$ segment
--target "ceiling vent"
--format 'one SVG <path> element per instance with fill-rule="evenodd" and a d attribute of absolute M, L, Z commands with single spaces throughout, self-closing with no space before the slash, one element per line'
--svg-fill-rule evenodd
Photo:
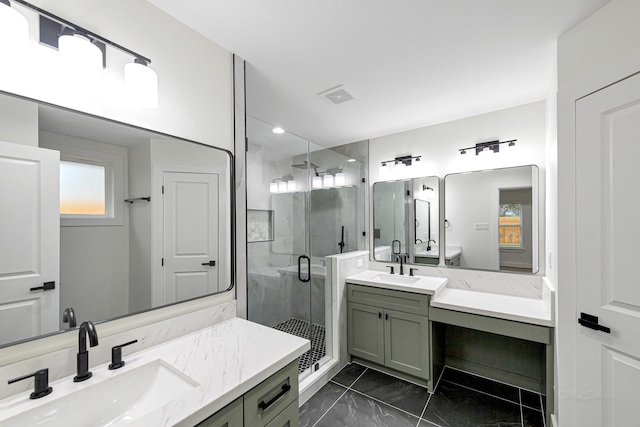
<path fill-rule="evenodd" d="M 332 105 L 337 105 L 351 100 L 356 99 L 355 95 L 351 92 L 345 87 L 341 85 L 339 86 L 318 94 L 324 100 Z"/>

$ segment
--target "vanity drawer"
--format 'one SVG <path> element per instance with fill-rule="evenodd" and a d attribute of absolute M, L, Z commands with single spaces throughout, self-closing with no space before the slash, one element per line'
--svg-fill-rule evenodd
<path fill-rule="evenodd" d="M 240 397 L 213 415 L 197 425 L 196 427 L 243 427 L 243 399 Z"/>
<path fill-rule="evenodd" d="M 410 313 L 424 316 L 428 316 L 430 296 L 428 295 L 378 288 L 347 283 L 347 297 L 348 301 Z"/>
<path fill-rule="evenodd" d="M 268 423 L 266 427 L 299 427 L 299 411 L 298 402 L 296 401 L 291 404 L 277 416 L 274 419 Z"/>
<path fill-rule="evenodd" d="M 292 403 L 297 401 L 299 392 L 298 383 L 298 361 L 296 360 L 248 392 L 244 396 L 244 420 L 245 426 L 256 427 L 264 427 Z"/>

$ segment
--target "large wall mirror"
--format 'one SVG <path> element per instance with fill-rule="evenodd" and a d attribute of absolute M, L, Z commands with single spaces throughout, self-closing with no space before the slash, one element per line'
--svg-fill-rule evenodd
<path fill-rule="evenodd" d="M 3 201 L 0 230 L 0 346 L 70 329 L 86 320 L 99 322 L 232 289 L 232 212 L 233 206 L 231 155 L 227 151 L 64 109 L 6 95 L 0 95 L 0 195 Z M 41 276 L 43 281 L 50 281 L 41 272 L 45 267 L 60 270 L 54 284 L 29 285 L 27 279 Z M 46 153 L 45 149 L 60 152 L 60 162 L 51 167 L 30 157 Z M 59 247 L 50 244 L 50 238 L 56 241 L 59 231 Z"/>
<path fill-rule="evenodd" d="M 446 175 L 444 183 L 445 191 L 445 241 L 447 250 L 454 249 L 459 253 L 456 265 L 462 268 L 527 273 L 536 273 L 538 269 L 539 204 L 538 167 L 534 165 L 498 169 Z"/>
<path fill-rule="evenodd" d="M 375 261 L 399 262 L 397 252 L 401 253 L 409 263 L 438 264 L 439 256 L 439 178 L 434 176 L 405 180 L 378 182 L 373 184 L 374 257 Z"/>

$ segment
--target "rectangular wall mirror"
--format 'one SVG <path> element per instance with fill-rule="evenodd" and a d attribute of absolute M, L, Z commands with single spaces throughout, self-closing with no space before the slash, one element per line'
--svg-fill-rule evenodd
<path fill-rule="evenodd" d="M 375 261 L 398 262 L 398 257 L 393 253 L 398 251 L 399 240 L 399 252 L 406 255 L 407 263 L 413 263 L 437 265 L 439 257 L 439 178 L 434 176 L 406 180 L 377 182 L 373 184 L 374 257 Z M 392 246 L 393 241 L 397 241 L 395 251 Z"/>
<path fill-rule="evenodd" d="M 104 321 L 227 290 L 232 287 L 232 212 L 233 206 L 231 154 L 224 150 L 64 109 L 6 95 L 0 95 L 0 181 L 0 195 L 4 201 L 0 233 L 0 346 L 73 328 L 70 321 L 63 322 L 63 313 L 67 310 L 66 318 L 79 325 L 83 320 Z M 37 169 L 42 164 L 25 158 L 47 150 L 61 153 L 58 170 L 57 153 L 51 169 Z M 39 286 L 27 283 L 34 277 L 55 282 L 52 289 L 30 289 Z M 44 236 L 40 224 L 54 224 L 44 229 L 54 230 L 50 237 Z M 45 202 L 41 195 L 54 195 Z M 46 277 L 42 271 L 45 267 L 51 271 Z M 44 209 L 44 202 L 54 207 Z M 46 180 L 39 179 L 46 172 Z"/>
<path fill-rule="evenodd" d="M 538 271 L 539 202 L 538 175 L 538 167 L 534 165 L 523 166 L 446 175 L 444 183 L 445 191 L 445 240 L 447 251 L 459 253 L 456 263 L 450 265 L 468 269 L 516 272 L 533 274 Z"/>

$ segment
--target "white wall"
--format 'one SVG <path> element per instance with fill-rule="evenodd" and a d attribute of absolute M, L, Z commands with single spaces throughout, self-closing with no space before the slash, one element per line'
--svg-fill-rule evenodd
<path fill-rule="evenodd" d="M 60 303 L 61 311 L 68 307 L 74 308 L 79 322 L 90 319 L 99 320 L 125 315 L 129 312 L 129 222 L 128 213 L 125 209 L 123 225 L 93 226 L 62 226 L 60 230 Z M 47 132 L 39 132 L 40 146 L 45 148 L 56 144 L 78 146 L 101 152 L 116 152 L 124 154 L 126 168 L 126 149 L 108 144 Z M 127 174 L 125 170 L 124 183 L 125 192 L 124 197 L 128 197 L 127 189 L 128 185 Z M 61 323 L 60 328 L 69 327 Z M 119 199 L 114 203 L 123 203 Z"/>
<path fill-rule="evenodd" d="M 16 60 L 17 69 L 8 69 L 3 62 L 2 72 L 5 78 L 0 79 L 0 90 L 18 94 L 40 100 L 227 149 L 233 150 L 232 95 L 232 54 L 190 29 L 144 0 L 87 1 L 83 0 L 32 0 L 35 5 L 152 59 L 151 67 L 157 72 L 159 81 L 159 107 L 153 110 L 138 110 L 128 107 L 121 92 L 124 64 L 132 58 L 112 48 L 107 47 L 107 64 L 101 93 L 74 93 L 74 88 L 61 83 L 61 78 L 57 74 L 56 51 L 37 43 L 37 15 L 16 4 L 12 4 L 29 19 L 32 38 L 30 59 L 36 64 Z"/>
<path fill-rule="evenodd" d="M 38 109 L 37 105 L 31 102 L 8 96 L 0 95 L 0 139 L 1 141 L 32 146 L 38 146 Z"/>
<path fill-rule="evenodd" d="M 546 140 L 545 101 L 532 103 L 437 125 L 417 129 L 370 140 L 369 160 L 370 172 L 370 183 L 381 180 L 379 173 L 380 162 L 404 155 L 422 155 L 421 162 L 414 162 L 407 177 L 439 176 L 441 187 L 444 182 L 445 174 L 534 164 L 539 167 L 539 216 L 540 220 L 539 239 L 539 275 L 544 275 L 545 270 L 544 247 L 545 227 L 544 218 L 545 206 Z M 499 154 L 476 156 L 471 149 L 464 155 L 459 154 L 459 149 L 473 146 L 477 143 L 494 140 L 504 140 L 517 139 L 516 147 L 501 146 Z M 466 270 L 439 268 L 438 272 L 458 278 L 467 275 Z M 477 274 L 469 274 L 467 278 L 473 288 Z M 426 267 L 420 274 L 436 274 L 436 270 Z M 444 224 L 441 224 L 440 239 L 444 234 Z M 444 206 L 440 206 L 441 219 L 444 212 Z M 508 277 L 509 273 L 499 273 Z M 494 291 L 500 291 L 494 287 Z"/>
<path fill-rule="evenodd" d="M 134 203 L 127 205 L 128 209 L 130 225 L 129 242 L 130 251 L 129 268 L 129 311 L 134 312 L 147 309 L 152 307 L 151 252 L 152 254 L 151 244 L 152 240 L 151 233 L 152 209 L 151 203 Z M 132 198 L 151 196 L 152 167 L 151 162 L 151 149 L 150 140 L 129 148 L 129 193 Z"/>
<path fill-rule="evenodd" d="M 556 341 L 558 382 L 556 387 L 558 424 L 564 427 L 576 426 L 575 401 L 579 396 L 576 390 L 576 363 L 580 358 L 576 350 L 577 323 L 575 252 L 575 101 L 603 87 L 640 71 L 640 3 L 636 0 L 614 0 L 614 1 L 563 35 L 558 40 L 558 250 L 558 277 L 557 332 Z"/>

